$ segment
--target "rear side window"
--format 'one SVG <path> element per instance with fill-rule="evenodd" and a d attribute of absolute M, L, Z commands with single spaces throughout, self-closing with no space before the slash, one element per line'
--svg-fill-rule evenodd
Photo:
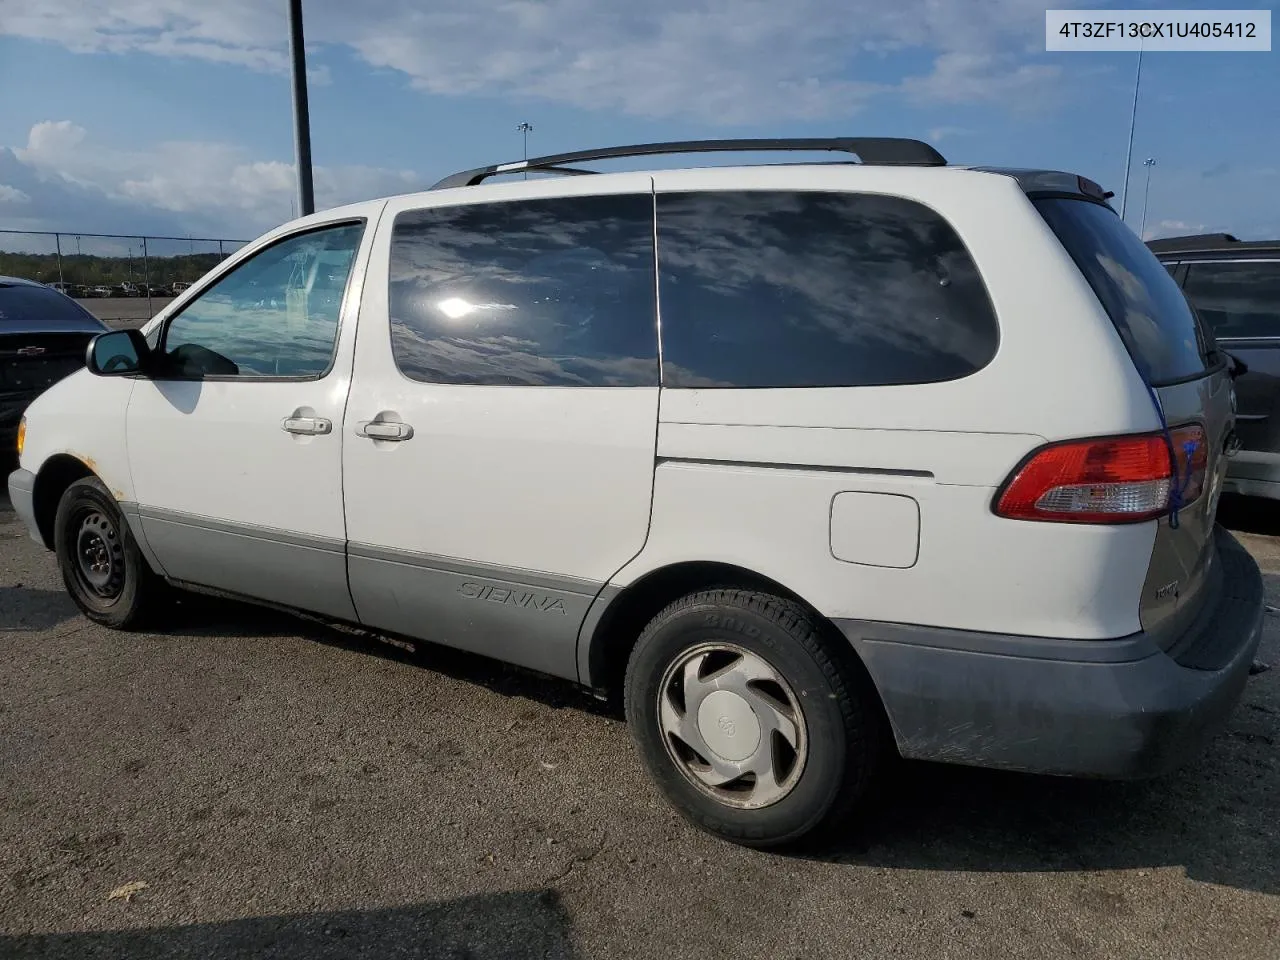
<path fill-rule="evenodd" d="M 658 242 L 664 385 L 672 387 L 828 387 L 939 382 L 964 377 L 985 366 L 995 354 L 999 338 L 997 320 L 978 271 L 956 232 L 940 215 L 918 203 L 898 197 L 841 193 L 752 191 L 667 194 L 658 196 Z"/>
<path fill-rule="evenodd" d="M 1252 262 L 1208 262 L 1191 264 L 1184 288 L 1186 294 L 1217 339 L 1280 338 L 1280 260 Z"/>
<path fill-rule="evenodd" d="M 1045 198 L 1033 202 L 1083 274 L 1115 326 L 1136 365 L 1154 386 L 1200 376 L 1207 367 L 1194 313 L 1174 279 L 1144 243 L 1107 206 L 1081 199 Z"/>
<path fill-rule="evenodd" d="M 393 353 L 400 370 L 413 380 L 447 384 L 574 386 L 658 386 L 656 317 L 654 308 L 652 196 L 631 195 L 533 200 L 422 209 L 397 216 L 391 241 L 389 303 Z"/>

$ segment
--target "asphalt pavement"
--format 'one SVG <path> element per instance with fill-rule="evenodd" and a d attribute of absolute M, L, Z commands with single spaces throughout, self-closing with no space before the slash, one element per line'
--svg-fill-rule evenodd
<path fill-rule="evenodd" d="M 170 303 L 173 298 L 119 297 L 78 299 L 77 303 L 101 320 L 114 327 L 136 326 L 149 319 Z"/>
<path fill-rule="evenodd" d="M 411 649 L 372 637 L 229 602 L 191 599 L 160 633 L 116 633 L 88 624 L 65 597 L 52 556 L 27 539 L 5 501 L 0 505 L 0 958 L 234 957 L 315 958 L 849 958 L 1278 958 L 1280 952 L 1280 668 L 1258 674 L 1222 736 L 1178 774 L 1139 784 L 1066 781 L 927 765 L 903 765 L 834 845 L 802 856 L 759 853 L 725 844 L 688 827 L 649 786 L 620 717 L 568 685 L 439 648 Z M 1269 602 L 1280 607 L 1280 521 L 1228 501 L 1224 514 L 1265 567 Z M 1280 662 L 1280 612 L 1271 609 L 1260 660 Z"/>

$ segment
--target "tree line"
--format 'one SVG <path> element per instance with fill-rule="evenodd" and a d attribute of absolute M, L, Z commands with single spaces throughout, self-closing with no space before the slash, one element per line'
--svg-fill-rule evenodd
<path fill-rule="evenodd" d="M 137 283 L 166 284 L 182 281 L 191 282 L 198 279 L 220 262 L 223 257 L 216 252 L 161 256 L 150 255 L 145 260 L 140 256 L 100 256 L 89 254 L 62 254 L 60 271 L 58 254 L 0 252 L 0 276 L 13 276 L 45 283 L 62 282 L 86 286 L 113 285 L 128 281 Z"/>

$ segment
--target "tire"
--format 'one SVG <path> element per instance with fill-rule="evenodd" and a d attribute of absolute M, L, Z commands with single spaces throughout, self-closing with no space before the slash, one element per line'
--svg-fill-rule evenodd
<path fill-rule="evenodd" d="M 819 622 L 800 604 L 764 593 L 737 589 L 713 589 L 689 595 L 664 608 L 644 629 L 630 657 L 625 682 L 625 712 L 646 769 L 669 802 L 696 826 L 730 841 L 757 848 L 779 847 L 817 838 L 843 823 L 877 776 L 886 755 L 886 729 L 877 693 L 851 652 L 827 641 Z M 752 774 L 725 783 L 726 776 L 746 766 L 766 772 L 763 777 Z M 743 753 L 755 743 L 754 754 L 743 760 Z M 697 699 L 693 710 L 685 691 Z"/>
<path fill-rule="evenodd" d="M 127 523 L 104 484 L 94 476 L 73 482 L 61 496 L 55 517 L 54 536 L 56 556 L 67 592 L 86 617 L 109 628 L 125 630 L 139 627 L 157 611 L 168 587 L 151 569 L 142 555 Z"/>

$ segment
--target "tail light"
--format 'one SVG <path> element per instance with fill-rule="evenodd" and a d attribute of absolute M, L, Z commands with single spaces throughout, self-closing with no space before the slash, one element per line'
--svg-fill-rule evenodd
<path fill-rule="evenodd" d="M 1053 443 L 1034 453 L 1006 482 L 996 501 L 995 511 L 999 516 L 1015 519 L 1083 523 L 1123 523 L 1149 520 L 1163 515 L 1175 504 L 1180 507 L 1192 503 L 1204 490 L 1208 459 L 1205 435 L 1201 426 L 1193 425 L 1171 430 L 1173 458 L 1163 433 Z"/>

